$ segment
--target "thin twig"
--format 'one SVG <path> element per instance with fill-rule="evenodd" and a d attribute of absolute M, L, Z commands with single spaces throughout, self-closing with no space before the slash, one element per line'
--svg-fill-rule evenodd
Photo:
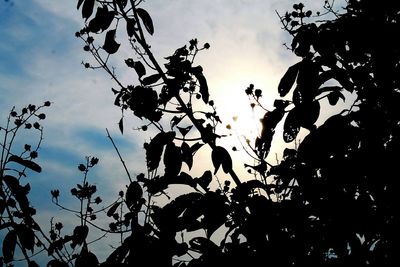
<path fill-rule="evenodd" d="M 133 181 L 129 172 L 125 163 L 125 162 L 122 157 L 114 141 L 110 135 L 110 134 L 107 128 L 106 127 L 107 136 L 110 140 L 113 146 L 117 153 L 120 160 L 123 165 L 124 168 L 126 172 L 130 182 L 132 183 Z"/>

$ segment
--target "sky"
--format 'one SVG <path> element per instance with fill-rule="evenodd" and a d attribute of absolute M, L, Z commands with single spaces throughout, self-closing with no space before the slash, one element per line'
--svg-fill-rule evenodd
<path fill-rule="evenodd" d="M 101 162 L 90 175 L 90 181 L 97 185 L 102 195 L 113 196 L 129 182 L 106 134 L 106 127 L 110 131 L 133 176 L 145 170 L 145 162 L 143 144 L 150 137 L 132 129 L 139 126 L 136 121 L 126 121 L 124 135 L 119 134 L 118 123 L 121 115 L 119 109 L 113 105 L 114 97 L 110 89 L 115 85 L 103 70 L 87 70 L 82 66 L 81 61 L 90 61 L 91 56 L 82 49 L 83 43 L 74 35 L 83 25 L 80 11 L 76 10 L 76 1 L 54 0 L 0 0 L 0 124 L 4 125 L 8 113 L 13 106 L 19 109 L 28 104 L 40 104 L 48 100 L 53 104 L 46 111 L 47 119 L 43 122 L 44 138 L 37 162 L 44 168 L 41 174 L 32 174 L 26 181 L 32 186 L 31 197 L 33 205 L 43 212 L 37 215 L 46 224 L 55 213 L 67 220 L 69 216 L 59 212 L 50 202 L 50 190 L 60 188 L 62 201 L 73 204 L 67 196 L 71 187 L 82 180 L 77 167 L 83 161 L 85 156 L 97 156 Z M 253 116 L 244 90 L 251 82 L 263 90 L 263 100 L 266 107 L 272 109 L 273 99 L 278 98 L 277 85 L 288 67 L 299 60 L 282 45 L 288 41 L 288 34 L 282 30 L 276 11 L 283 13 L 296 2 L 289 0 L 147 0 L 142 5 L 152 16 L 156 32 L 148 40 L 157 59 L 161 60 L 195 37 L 201 43 L 210 42 L 211 48 L 198 56 L 197 61 L 202 66 L 209 85 L 211 97 L 215 102 L 224 125 L 233 123 L 232 117 L 238 116 L 237 129 L 239 136 L 257 130 L 258 115 Z M 125 82 L 133 79 L 127 69 L 116 69 L 117 73 Z M 312 9 L 319 8 L 323 1 L 302 1 Z M 235 165 L 239 173 L 245 173 L 242 161 Z M 121 57 L 114 60 L 120 61 L 132 51 L 122 50 Z M 18 143 L 23 144 L 28 141 L 22 138 Z"/>

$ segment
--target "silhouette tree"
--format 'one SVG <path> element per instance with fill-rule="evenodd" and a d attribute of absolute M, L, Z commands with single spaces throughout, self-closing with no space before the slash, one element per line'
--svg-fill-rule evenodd
<path fill-rule="evenodd" d="M 325 1 L 325 13 L 313 15 L 302 3 L 293 5 L 293 11 L 278 15 L 284 28 L 293 38 L 288 48 L 299 58 L 299 62 L 288 68 L 277 88 L 282 99 L 275 100 L 275 110 L 266 112 L 261 120 L 263 129 L 253 144 L 249 142 L 247 149 L 256 160 L 256 164 L 246 165 L 256 178 L 244 181 L 235 173 L 229 152 L 218 143 L 221 137 L 216 130 L 220 120 L 210 95 L 202 67 L 195 64 L 196 55 L 211 46 L 207 43 L 201 46 L 196 38 L 179 48 L 161 64 L 154 56 L 146 40 L 147 36 L 155 33 L 152 19 L 139 0 L 117 0 L 111 1 L 79 0 L 77 6 L 85 20 L 85 27 L 75 34 L 84 41 L 84 49 L 93 55 L 94 63 L 83 63 L 86 68 L 105 70 L 116 82 L 114 104 L 121 109 L 120 131 L 124 132 L 124 115 L 129 112 L 145 122 L 138 128 L 145 131 L 150 127 L 158 131 L 145 146 L 147 173 L 131 177 L 117 148 L 113 143 L 130 180 L 127 189 L 119 193 L 116 201 L 102 209 L 112 221 L 107 229 L 91 221 L 96 213 L 92 207 L 102 201 L 94 195 L 97 189 L 87 182 L 87 171 L 98 163 L 96 158 L 87 158 L 86 163 L 77 166 L 84 175 L 83 183 L 70 191 L 81 203 L 81 210 L 75 212 L 81 220 L 70 235 L 61 235 L 62 224 L 55 224 L 45 250 L 54 257 L 47 266 L 145 266 L 267 266 L 399 266 L 399 205 L 396 199 L 396 165 L 399 148 L 400 126 L 397 106 L 399 102 L 400 46 L 395 36 L 400 32 L 400 2 L 380 3 L 364 0 L 348 0 L 343 10 L 336 11 L 333 2 Z M 34 245 L 19 235 L 12 220 L 19 217 L 10 211 L 9 199 L 18 197 L 15 188 L 23 188 L 5 173 L 5 164 L 13 161 L 25 167 L 39 170 L 32 160 L 6 153 L 2 166 L 2 210 L 1 229 L 9 229 L 3 243 L 3 258 L 6 263 L 12 262 L 15 244 L 19 244 L 23 251 L 30 250 Z M 97 227 L 107 233 L 120 235 L 122 241 L 101 264 L 86 240 L 91 227 Z M 135 53 L 134 57 L 124 59 L 126 66 L 136 72 L 137 80 L 125 85 L 116 75 L 109 61 L 120 48 L 122 29 Z M 276 127 L 283 120 L 283 137 L 286 143 L 299 142 L 294 149 L 285 148 L 281 162 L 275 165 L 267 162 Z M 192 157 L 207 145 L 211 150 L 212 170 L 205 167 L 203 176 L 191 177 L 190 171 L 196 162 Z M 152 201 L 177 184 L 186 185 L 190 190 L 161 204 L 156 204 Z M 245 91 L 256 105 L 261 105 L 262 91 L 251 84 Z M 212 182 L 221 170 L 232 178 L 214 189 Z M 331 109 L 335 114 L 327 118 L 321 116 L 321 110 Z M 58 200 L 59 190 L 52 190 L 53 202 L 62 207 Z M 27 224 L 24 217 L 22 224 L 30 235 L 35 225 Z M 298 134 L 303 127 L 308 133 L 298 142 Z M 70 254 L 65 254 L 66 243 L 76 249 Z M 338 103 L 340 99 L 349 104 L 342 109 Z M 35 264 L 25 254 L 29 267 Z M 190 173 L 181 170 L 185 163 Z M 3 151 L 11 151 L 4 143 Z M 18 198 L 19 208 L 24 211 Z"/>
<path fill-rule="evenodd" d="M 13 261 L 15 249 L 17 245 L 29 266 L 37 266 L 36 262 L 30 259 L 29 252 L 33 253 L 35 246 L 40 246 L 36 242 L 39 236 L 46 237 L 38 224 L 33 217 L 36 213 L 36 209 L 31 206 L 28 197 L 31 188 L 30 183 L 25 183 L 24 178 L 27 177 L 29 171 L 41 172 L 41 167 L 34 161 L 38 157 L 38 153 L 43 137 L 43 128 L 40 121 L 44 120 L 46 117 L 45 113 L 41 113 L 42 108 L 50 106 L 51 102 L 47 101 L 40 106 L 30 104 L 19 111 L 14 107 L 10 112 L 5 127 L 0 127 L 0 131 L 2 139 L 1 145 L 0 174 L 0 227 L 1 233 L 4 238 L 2 242 L 2 256 L 0 259 L 0 266 L 4 263 L 9 263 Z M 19 143 L 17 139 L 18 135 L 22 131 L 35 131 L 38 135 L 36 144 L 31 140 L 23 145 L 23 147 L 14 147 Z"/>

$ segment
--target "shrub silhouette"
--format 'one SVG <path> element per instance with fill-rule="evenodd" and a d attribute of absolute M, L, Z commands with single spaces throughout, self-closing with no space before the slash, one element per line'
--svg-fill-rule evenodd
<path fill-rule="evenodd" d="M 400 2 L 383 3 L 349 0 L 343 12 L 337 12 L 329 1 L 325 1 L 326 14 L 313 14 L 301 3 L 293 5 L 293 11 L 278 16 L 284 28 L 293 38 L 289 47 L 300 61 L 287 69 L 277 88 L 282 99 L 275 100 L 275 109 L 267 112 L 261 120 L 263 128 L 254 144 L 248 143 L 248 149 L 256 159 L 256 164 L 247 165 L 256 179 L 244 181 L 235 173 L 229 152 L 218 144 L 221 137 L 216 130 L 220 120 L 210 96 L 206 79 L 200 66 L 194 64 L 196 55 L 211 46 L 207 43 L 200 45 L 197 39 L 192 39 L 189 44 L 179 48 L 161 65 L 151 52 L 145 37 L 156 33 L 151 16 L 137 1 L 118 0 L 112 1 L 79 0 L 78 5 L 86 26 L 75 35 L 84 41 L 84 49 L 92 54 L 96 63 L 84 63 L 85 68 L 103 68 L 117 83 L 114 104 L 121 108 L 120 131 L 124 131 L 124 114 L 129 111 L 146 122 L 139 128 L 144 131 L 151 127 L 159 131 L 145 146 L 147 173 L 132 178 L 128 172 L 129 185 L 125 191 L 121 191 L 116 201 L 102 209 L 112 221 L 104 232 L 120 234 L 121 242 L 101 264 L 86 239 L 91 227 L 98 227 L 91 221 L 96 213 L 92 207 L 102 201 L 95 196 L 96 189 L 86 180 L 89 169 L 98 163 L 96 158 L 89 158 L 77 168 L 84 174 L 83 183 L 70 191 L 83 204 L 77 213 L 82 220 L 69 235 L 60 235 L 61 224 L 56 224 L 42 246 L 53 257 L 47 266 L 145 266 L 241 266 L 399 266 L 399 208 L 396 196 L 396 175 L 400 128 L 397 106 L 399 102 L 399 44 L 395 36 L 400 32 L 399 16 Z M 21 248 L 29 266 L 36 266 L 28 254 L 39 238 L 34 234 L 40 230 L 26 204 L 26 194 L 17 193 L 25 188 L 7 174 L 7 164 L 13 161 L 25 168 L 41 170 L 31 159 L 15 155 L 3 142 L 2 170 L 1 229 L 8 231 L 3 242 L 3 261 L 12 262 L 16 243 Z M 137 77 L 135 84 L 124 85 L 115 74 L 108 61 L 119 49 L 122 38 L 116 35 L 117 27 L 123 27 L 137 58 L 124 59 L 127 67 L 133 69 Z M 276 127 L 283 120 L 283 138 L 288 143 L 295 142 L 301 128 L 309 132 L 295 149 L 284 149 L 282 160 L 274 166 L 266 161 Z M 192 157 L 205 146 L 211 147 L 212 169 L 205 169 L 203 176 L 195 177 L 181 170 L 184 164 L 190 169 L 198 163 Z M 177 184 L 182 184 L 191 188 L 190 192 L 181 194 L 162 205 L 153 204 L 151 200 Z M 341 98 L 350 105 L 321 122 L 321 111 L 329 105 L 336 106 Z M 250 85 L 244 92 L 259 106 L 263 91 Z M 211 186 L 217 172 L 227 173 L 234 183 L 227 181 L 217 189 Z M 59 190 L 52 190 L 53 202 L 62 207 L 58 200 Z M 224 233 L 217 243 L 212 236 L 219 228 Z M 71 254 L 64 254 L 67 244 L 77 249 Z M 17 214 L 10 210 L 22 211 L 21 223 L 16 222 Z M 21 116 L 12 112 L 9 118 Z M 22 228 L 28 235 L 18 234 Z M 334 19 L 324 19 L 328 14 Z M 115 147 L 126 170 L 125 164 Z"/>

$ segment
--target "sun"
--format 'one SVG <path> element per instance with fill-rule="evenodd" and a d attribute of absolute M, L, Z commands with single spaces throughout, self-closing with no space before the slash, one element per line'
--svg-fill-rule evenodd
<path fill-rule="evenodd" d="M 227 138 L 221 138 L 220 143 L 226 147 L 239 152 L 234 154 L 241 154 L 241 158 L 245 158 L 249 156 L 247 152 L 251 152 L 251 147 L 254 147 L 255 140 L 259 135 L 262 128 L 260 120 L 264 114 L 263 111 L 256 108 L 252 108 L 247 98 L 243 96 L 241 97 L 235 97 L 232 95 L 227 103 L 225 102 L 219 113 L 222 123 L 218 132 L 223 134 L 221 135 Z M 240 153 L 240 151 L 245 152 L 247 153 Z"/>

